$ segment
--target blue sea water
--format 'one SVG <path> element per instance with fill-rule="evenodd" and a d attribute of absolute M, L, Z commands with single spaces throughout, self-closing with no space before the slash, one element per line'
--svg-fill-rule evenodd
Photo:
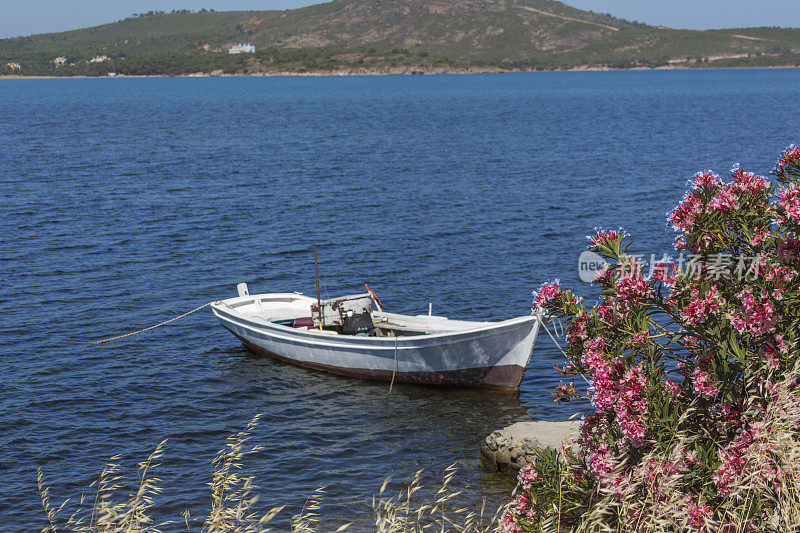
<path fill-rule="evenodd" d="M 478 467 L 478 445 L 492 430 L 522 419 L 564 419 L 588 405 L 554 406 L 549 392 L 561 378 L 552 367 L 564 362 L 548 336 L 541 334 L 519 396 L 477 391 L 397 386 L 339 378 L 252 356 L 204 310 L 159 329 L 105 345 L 91 341 L 158 323 L 209 301 L 235 295 L 235 283 L 246 280 L 256 292 L 315 291 L 311 245 L 318 243 L 324 295 L 359 292 L 367 281 L 392 312 L 424 313 L 432 301 L 434 314 L 467 319 L 509 318 L 529 312 L 530 294 L 541 282 L 557 277 L 593 301 L 598 290 L 578 281 L 577 258 L 594 226 L 627 228 L 644 254 L 669 252 L 674 235 L 665 225 L 665 213 L 679 201 L 693 172 L 709 168 L 725 173 L 734 162 L 765 175 L 787 143 L 800 141 L 800 70 L 711 70 L 687 71 L 531 73 L 458 76 L 179 79 L 0 80 L 0 224 L 2 371 L 0 375 L 0 530 L 29 531 L 44 526 L 35 480 L 40 466 L 57 502 L 87 491 L 109 457 L 118 453 L 133 483 L 136 465 L 164 438 L 170 437 L 159 472 L 166 492 L 156 501 L 155 518 L 177 518 L 186 508 L 196 517 L 208 510 L 211 461 L 227 437 L 259 413 L 264 414 L 252 440 L 264 449 L 246 459 L 246 471 L 256 476 L 262 507 L 288 506 L 276 523 L 280 530 L 315 488 L 325 486 L 322 513 L 334 525 L 347 521 L 369 524 L 371 499 L 389 475 L 395 491 L 420 468 L 426 469 L 424 497 L 437 487 L 446 466 L 458 462 L 464 504 L 475 505 L 485 496 L 494 507 L 507 498 L 512 485 Z"/>

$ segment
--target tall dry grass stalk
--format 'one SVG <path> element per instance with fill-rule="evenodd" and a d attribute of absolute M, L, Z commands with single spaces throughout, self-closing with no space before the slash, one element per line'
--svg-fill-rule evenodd
<path fill-rule="evenodd" d="M 123 480 L 119 455 L 111 458 L 96 481 L 89 487 L 95 487 L 94 494 L 81 496 L 76 510 L 68 517 L 62 516 L 70 500 L 54 507 L 50 495 L 50 487 L 45 484 L 42 469 L 38 470 L 38 485 L 47 524 L 42 531 L 46 533 L 72 532 L 77 533 L 147 533 L 183 529 L 190 533 L 196 526 L 206 533 L 250 533 L 272 531 L 266 526 L 283 510 L 282 506 L 272 508 L 263 514 L 256 510 L 258 499 L 254 477 L 242 474 L 244 456 L 259 450 L 258 446 L 250 447 L 248 443 L 260 418 L 258 414 L 239 432 L 227 438 L 225 446 L 212 461 L 213 471 L 209 486 L 211 494 L 211 507 L 207 516 L 195 519 L 186 510 L 179 519 L 155 523 L 150 516 L 156 496 L 161 493 L 160 479 L 151 475 L 162 457 L 167 440 L 162 441 L 145 461 L 138 464 L 138 488 L 123 498 L 120 494 Z M 375 533 L 419 533 L 433 531 L 453 531 L 461 533 L 482 533 L 498 530 L 502 508 L 490 517 L 486 513 L 485 504 L 478 510 L 456 505 L 461 492 L 451 490 L 450 486 L 457 473 L 456 464 L 446 468 L 442 485 L 436 493 L 433 501 L 417 503 L 415 496 L 422 488 L 422 470 L 418 471 L 407 487 L 394 497 L 384 496 L 390 480 L 384 482 L 377 498 L 372 500 Z M 336 527 L 328 524 L 320 514 L 325 491 L 321 487 L 310 495 L 300 512 L 291 518 L 289 527 L 292 533 L 343 532 L 354 528 L 351 522 Z"/>
<path fill-rule="evenodd" d="M 414 499 L 415 493 L 422 489 L 421 479 L 423 470 L 417 471 L 410 484 L 395 497 L 383 497 L 390 479 L 384 482 L 380 490 L 378 498 L 373 500 L 373 510 L 375 514 L 375 531 L 381 533 L 419 533 L 429 531 L 456 531 L 460 533 L 481 533 L 498 530 L 499 519 L 504 509 L 503 506 L 490 516 L 486 515 L 485 503 L 477 510 L 457 505 L 457 498 L 463 493 L 459 491 L 451 491 L 450 485 L 457 472 L 457 466 L 453 464 L 445 469 L 445 475 L 441 486 L 436 493 L 434 501 L 417 503 Z"/>
<path fill-rule="evenodd" d="M 655 476 L 640 475 L 627 477 L 624 485 L 597 490 L 593 495 L 591 505 L 576 523 L 564 523 L 562 512 L 554 512 L 542 526 L 542 531 L 669 533 L 684 531 L 739 533 L 749 532 L 788 533 L 800 533 L 800 397 L 794 376 L 776 386 L 775 398 L 763 414 L 763 432 L 767 437 L 770 453 L 778 465 L 782 482 L 777 491 L 758 468 L 746 473 L 738 483 L 737 490 L 724 499 L 717 509 L 717 520 L 708 522 L 700 527 L 692 523 L 691 516 L 693 505 L 687 500 L 686 481 L 679 473 L 665 473 Z M 637 461 L 641 464 L 664 464 L 676 460 L 655 449 Z M 559 454 L 561 485 L 568 485 L 573 472 L 563 467 L 569 461 L 566 452 L 563 448 Z M 691 447 L 693 441 L 704 437 L 700 435 L 677 434 L 674 450 Z M 693 416 L 693 409 L 688 409 L 681 418 Z M 563 502 L 559 501 L 556 505 L 559 509 Z"/>

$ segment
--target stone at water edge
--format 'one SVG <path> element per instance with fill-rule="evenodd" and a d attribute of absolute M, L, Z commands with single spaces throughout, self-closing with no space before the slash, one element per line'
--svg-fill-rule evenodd
<path fill-rule="evenodd" d="M 486 438 L 486 444 L 481 447 L 481 464 L 490 471 L 498 471 L 514 475 L 526 464 L 530 464 L 534 451 L 538 448 L 558 448 L 564 440 L 575 438 L 578 434 L 581 422 L 580 420 L 559 422 L 534 421 L 530 422 L 519 422 L 500 430 L 495 431 Z"/>

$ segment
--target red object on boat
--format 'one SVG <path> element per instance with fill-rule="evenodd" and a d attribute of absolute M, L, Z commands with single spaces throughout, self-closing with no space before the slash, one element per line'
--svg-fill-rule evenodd
<path fill-rule="evenodd" d="M 374 292 L 369 288 L 368 284 L 365 284 L 366 289 L 375 303 L 377 303 L 379 310 L 383 311 L 383 306 L 380 300 Z"/>

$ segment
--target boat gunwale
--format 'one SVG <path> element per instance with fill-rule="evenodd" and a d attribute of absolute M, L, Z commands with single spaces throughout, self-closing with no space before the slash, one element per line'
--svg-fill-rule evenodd
<path fill-rule="evenodd" d="M 251 327 L 273 329 L 279 332 L 291 333 L 310 341 L 316 340 L 322 341 L 335 339 L 341 341 L 348 341 L 344 344 L 360 344 L 365 342 L 375 348 L 382 348 L 393 349 L 395 344 L 400 345 L 411 341 L 428 340 L 438 340 L 457 337 L 465 334 L 488 333 L 529 322 L 536 322 L 541 318 L 536 314 L 525 315 L 495 322 L 475 322 L 482 324 L 473 328 L 417 335 L 407 335 L 396 337 L 371 337 L 335 334 L 321 334 L 312 329 L 296 328 L 270 321 L 260 317 L 238 311 L 226 302 L 241 298 L 253 298 L 267 296 L 300 296 L 303 300 L 310 297 L 293 293 L 267 293 L 233 298 L 212 302 L 211 306 L 214 311 L 243 322 Z M 414 318 L 412 315 L 400 315 Z M 458 339 L 459 342 L 468 339 Z M 419 317 L 424 318 L 425 314 Z"/>

